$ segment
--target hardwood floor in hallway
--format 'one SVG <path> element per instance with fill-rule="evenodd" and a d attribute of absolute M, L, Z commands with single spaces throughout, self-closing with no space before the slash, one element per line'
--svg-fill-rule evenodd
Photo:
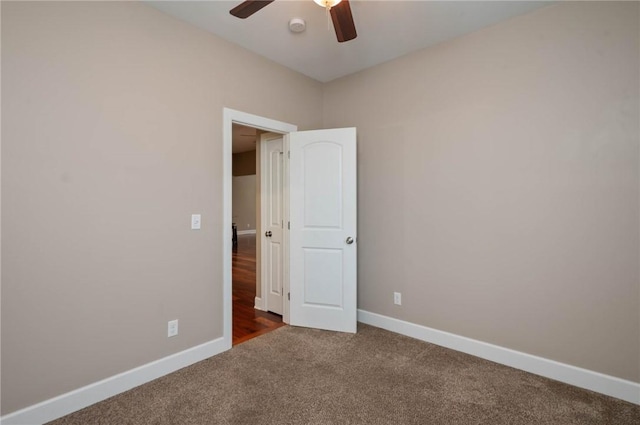
<path fill-rule="evenodd" d="M 233 336 L 232 343 L 235 345 L 285 325 L 281 316 L 273 313 L 261 311 L 254 308 L 256 293 L 256 234 L 251 235 L 238 235 L 238 245 L 234 246 L 232 256 L 232 272 L 233 286 L 232 290 L 233 306 Z"/>

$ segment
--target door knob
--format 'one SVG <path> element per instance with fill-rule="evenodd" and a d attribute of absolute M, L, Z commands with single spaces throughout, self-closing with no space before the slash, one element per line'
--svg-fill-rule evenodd
<path fill-rule="evenodd" d="M 350 244 L 349 245 L 353 243 L 354 241 L 355 240 L 351 237 L 347 237 L 346 242 L 346 244 Z"/>
<path fill-rule="evenodd" d="M 265 231 L 265 235 L 266 237 L 270 237 L 272 236 L 272 232 L 271 231 L 267 231 L 266 233 Z"/>

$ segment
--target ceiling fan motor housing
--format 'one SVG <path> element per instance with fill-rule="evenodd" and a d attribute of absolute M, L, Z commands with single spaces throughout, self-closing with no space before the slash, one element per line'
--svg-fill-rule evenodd
<path fill-rule="evenodd" d="M 331 17 L 338 42 L 342 43 L 356 38 L 357 34 L 349 2 L 349 0 L 314 0 L 319 4 L 326 8 L 327 12 Z M 245 19 L 249 17 L 274 1 L 275 0 L 246 0 L 230 10 L 230 14 L 241 19 Z M 289 21 L 290 32 L 299 33 L 304 31 L 306 27 L 305 21 L 300 18 L 294 18 Z"/>

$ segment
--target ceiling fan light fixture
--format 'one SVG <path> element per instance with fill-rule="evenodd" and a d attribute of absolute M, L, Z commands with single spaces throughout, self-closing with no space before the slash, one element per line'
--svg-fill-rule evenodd
<path fill-rule="evenodd" d="M 315 3 L 324 8 L 329 9 L 335 6 L 341 2 L 341 0 L 314 0 Z"/>
<path fill-rule="evenodd" d="M 330 30 L 332 21 L 337 40 L 341 43 L 357 38 L 357 34 L 353 17 L 351 11 L 349 0 L 314 0 L 314 2 L 322 7 L 326 9 L 328 31 Z M 230 14 L 241 19 L 245 19 L 257 12 L 275 0 L 246 0 L 230 10 Z M 304 22 L 290 22 L 289 27 L 292 32 L 304 30 L 305 25 Z"/>

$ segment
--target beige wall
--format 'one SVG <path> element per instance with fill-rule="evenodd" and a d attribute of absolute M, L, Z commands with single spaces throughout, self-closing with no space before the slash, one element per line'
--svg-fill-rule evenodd
<path fill-rule="evenodd" d="M 142 4 L 128 2 L 2 3 L 2 363 L 2 415 L 222 336 L 222 169 L 222 112 L 224 106 L 295 124 L 304 129 L 321 127 L 322 85 Z M 191 213 L 202 213 L 202 231 L 191 231 L 189 227 Z M 167 321 L 178 318 L 180 335 L 167 339 Z"/>
<path fill-rule="evenodd" d="M 256 230 L 256 175 L 234 176 L 232 183 L 232 219 L 236 224 L 239 231 Z"/>
<path fill-rule="evenodd" d="M 257 200 L 256 173 L 256 150 L 238 153 L 232 155 L 232 172 L 233 176 L 232 183 L 232 221 L 236 223 L 238 227 L 238 231 L 249 230 L 256 230 L 256 204 Z"/>
<path fill-rule="evenodd" d="M 324 127 L 357 126 L 359 147 L 359 308 L 638 382 L 640 378 L 639 195 L 639 48 L 638 3 L 594 3 L 570 2 L 543 9 L 441 45 L 327 84 L 324 89 Z M 403 292 L 403 306 L 394 306 L 392 291 Z"/>
<path fill-rule="evenodd" d="M 234 176 L 256 175 L 256 151 L 254 150 L 252 151 L 237 153 L 232 155 L 232 172 Z"/>
<path fill-rule="evenodd" d="M 323 86 L 143 5 L 131 3 L 2 3 L 2 401 L 2 415 L 220 336 L 222 332 L 221 211 L 221 119 L 224 106 L 312 128 L 357 126 L 359 134 L 359 308 L 640 382 L 640 357 L 638 79 L 638 4 L 568 3 L 554 6 Z M 166 339 L 167 320 L 180 319 L 180 336 Z M 202 213 L 203 230 L 189 231 L 189 215 Z M 392 304 L 392 291 L 403 292 L 403 307 Z"/>

